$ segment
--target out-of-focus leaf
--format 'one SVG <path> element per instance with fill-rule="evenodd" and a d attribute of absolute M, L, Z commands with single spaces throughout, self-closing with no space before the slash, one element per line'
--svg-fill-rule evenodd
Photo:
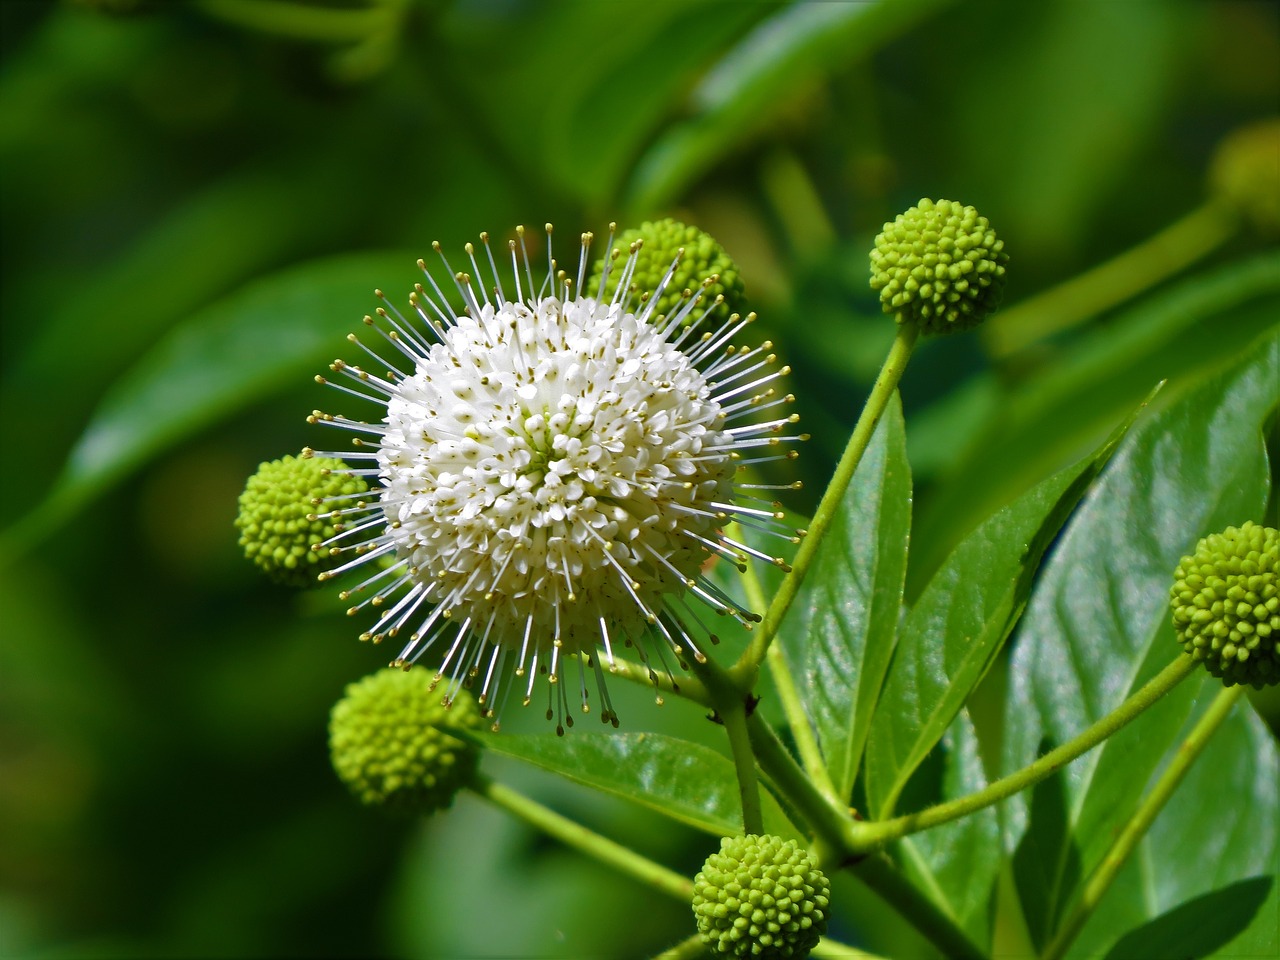
<path fill-rule="evenodd" d="M 904 839 L 901 857 L 904 869 L 918 880 L 921 888 L 932 892 L 946 912 L 961 925 L 980 947 L 989 947 L 991 939 L 991 907 L 1002 859 L 999 841 L 999 822 L 995 808 L 989 807 L 969 816 Z M 966 710 L 961 710 L 940 744 L 945 751 L 940 800 L 954 799 L 985 788 L 987 781 L 973 725 Z"/>
<path fill-rule="evenodd" d="M 40 508 L 22 520 L 27 532 L 48 531 L 72 512 L 168 445 L 232 411 L 247 406 L 342 350 L 345 334 L 354 330 L 373 302 L 372 289 L 380 278 L 393 284 L 415 260 L 410 253 L 363 253 L 314 261 L 254 283 L 181 324 L 118 383 L 91 420 L 72 453 L 55 488 Z"/>
<path fill-rule="evenodd" d="M 576 732 L 568 736 L 468 734 L 489 750 L 527 762 L 572 780 L 640 804 L 679 821 L 718 836 L 741 833 L 742 814 L 738 783 L 732 761 L 712 749 L 686 740 L 654 733 L 598 734 Z M 800 836 L 768 792 L 761 794 L 766 831 L 787 837 Z"/>
<path fill-rule="evenodd" d="M 485 70 L 476 73 L 466 93 L 486 116 L 485 124 L 513 158 L 536 169 L 537 178 L 578 201 L 599 207 L 612 198 L 623 175 L 648 136 L 690 86 L 709 60 L 765 12 L 754 4 L 711 5 L 675 3 L 613 4 L 560 3 L 536 5 L 505 23 L 485 24 L 499 32 L 477 30 L 475 18 L 460 10 L 442 19 L 441 30 L 448 43 L 442 53 L 470 66 L 476 56 L 486 58 Z M 518 56 L 491 58 L 494 44 L 520 50 Z"/>
<path fill-rule="evenodd" d="M 43 321 L 36 339 L 14 367 L 12 389 L 22 392 L 55 376 L 67 386 L 64 403 L 87 405 L 106 381 L 173 323 L 302 248 L 317 229 L 309 219 L 287 215 L 318 195 L 333 196 L 350 212 L 356 203 L 340 189 L 341 177 L 328 165 L 297 162 L 257 168 L 216 183 L 178 207 L 117 260 L 69 295 L 54 298 L 51 312 Z M 76 349 L 85 342 L 95 345 L 93 350 Z M 332 217 L 335 201 L 329 201 L 326 214 Z"/>
<path fill-rule="evenodd" d="M 1260 515 L 1268 495 L 1269 471 L 1261 435 L 1262 425 L 1276 406 L 1280 367 L 1280 336 L 1272 334 L 1251 350 L 1243 363 L 1185 395 L 1134 432 L 1066 531 L 1035 592 L 1012 661 L 1003 763 L 1005 773 L 1024 767 L 1049 745 L 1062 743 L 1110 711 L 1172 659 L 1177 650 L 1168 621 L 1168 594 L 1173 567 L 1201 536 Z M 1147 783 L 1191 711 L 1213 694 L 1214 684 L 1185 683 L 1104 744 L 1034 790 L 1029 799 L 1015 797 L 1005 806 L 1004 844 L 1015 856 L 1017 885 L 1033 940 L 1043 943 L 1138 802 Z M 1216 881 L 1225 884 L 1250 877 L 1252 857 L 1218 859 L 1217 846 L 1245 846 L 1269 835 L 1237 836 L 1224 826 L 1205 824 L 1169 845 L 1169 855 L 1218 863 Z M 1153 905 L 1144 886 L 1134 893 L 1146 918 L 1212 887 L 1210 871 L 1197 870 L 1161 882 L 1169 897 Z M 1219 811 L 1229 795 L 1234 824 L 1236 797 L 1210 776 L 1198 801 L 1193 794 L 1178 802 Z M 1201 763 L 1228 771 L 1239 762 L 1275 764 L 1274 749 L 1242 762 L 1215 741 Z M 1257 791 L 1248 778 L 1240 783 L 1240 801 L 1276 821 L 1275 792 Z M 1251 731 L 1248 740 L 1255 745 L 1267 738 Z"/>
<path fill-rule="evenodd" d="M 1182 81 L 1178 53 L 1190 12 L 1179 5 L 1049 3 L 1011 5 L 1000 15 L 1017 23 L 1004 29 L 1021 41 L 984 52 L 977 70 L 983 87 L 971 86 L 955 101 L 954 130 L 964 130 L 960 155 L 952 162 L 970 175 L 960 182 L 980 182 L 995 166 L 999 172 L 1002 206 L 997 224 L 1005 236 L 1017 236 L 1021 245 L 1054 254 L 1074 249 L 1078 234 L 1094 225 L 1093 212 L 1107 201 L 1160 119 L 1162 103 L 1172 84 Z M 979 89 L 1002 91 L 1000 97 L 979 96 Z M 978 42 L 973 34 L 951 43 Z"/>
<path fill-rule="evenodd" d="M 818 736 L 831 777 L 840 796 L 850 797 L 882 683 L 892 656 L 901 603 L 910 525 L 911 476 L 905 453 L 904 430 L 900 402 L 894 394 L 814 560 L 802 592 L 778 635 Z"/>
<path fill-rule="evenodd" d="M 865 3 L 800 3 L 779 9 L 737 44 L 710 70 L 690 96 L 694 116 L 670 128 L 640 160 L 628 189 L 630 209 L 645 210 L 662 207 L 721 158 L 756 133 L 799 91 L 828 72 L 849 66 L 948 1 L 924 0 L 907 4 L 873 0 Z"/>
<path fill-rule="evenodd" d="M 937 743 L 985 673 L 1021 615 L 1042 556 L 1071 512 L 1095 480 L 1142 408 L 1138 408 L 1093 455 L 1051 477 L 985 522 L 957 548 L 923 593 L 902 626 L 897 652 L 872 725 L 867 758 L 867 796 L 871 815 L 878 819 L 890 816 L 911 775 Z"/>
<path fill-rule="evenodd" d="M 465 793 L 447 814 L 429 819 L 416 836 L 400 838 L 404 853 L 396 890 L 386 903 L 395 929 L 391 954 L 410 957 L 582 957 L 655 956 L 691 924 L 689 907 L 623 873 L 548 840 L 533 827 Z M 689 831 L 626 803 L 547 778 L 539 771 L 506 763 L 502 782 L 624 842 L 666 863 L 682 860 L 682 845 L 703 844 L 709 854 L 716 840 L 689 835 Z M 424 910 L 424 903 L 441 908 Z M 476 927 L 492 927 L 480 934 Z"/>
<path fill-rule="evenodd" d="M 908 456 L 916 477 L 926 477 L 953 468 L 999 407 L 999 392 L 995 377 L 988 373 L 978 373 L 915 416 L 907 438 Z"/>
<path fill-rule="evenodd" d="M 906 595 L 914 597 L 954 543 L 982 517 L 1072 457 L 1138 401 L 1152 383 L 1162 379 L 1185 378 L 1214 367 L 1237 354 L 1275 322 L 1280 308 L 1280 254 L 1270 251 L 1189 278 L 1135 306 L 1114 321 L 1080 338 L 1050 365 L 996 403 L 996 413 L 959 466 L 946 479 L 919 515 Z"/>

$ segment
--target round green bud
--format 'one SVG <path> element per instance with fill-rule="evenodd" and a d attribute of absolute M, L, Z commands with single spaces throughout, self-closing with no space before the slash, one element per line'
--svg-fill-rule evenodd
<path fill-rule="evenodd" d="M 1211 160 L 1208 179 L 1212 194 L 1232 207 L 1259 232 L 1267 236 L 1280 235 L 1280 117 L 1265 120 L 1237 129 L 1222 141 Z"/>
<path fill-rule="evenodd" d="M 327 505 L 322 502 L 328 498 L 357 496 L 368 489 L 361 477 L 346 474 L 347 466 L 339 459 L 307 457 L 288 457 L 260 464 L 257 472 L 250 477 L 239 499 L 239 511 L 235 522 L 246 557 L 276 582 L 295 587 L 315 586 L 318 575 L 336 565 L 336 554 L 316 552 L 313 548 L 342 530 L 341 521 L 332 517 L 332 511 L 355 505 L 355 499 Z"/>
<path fill-rule="evenodd" d="M 767 960 L 806 957 L 826 930 L 830 885 L 807 852 L 792 841 L 773 836 L 749 835 L 722 839 L 720 850 L 708 857 L 694 881 L 693 908 L 701 938 L 715 956 Z"/>
<path fill-rule="evenodd" d="M 871 252 L 871 288 L 879 292 L 883 311 L 901 323 L 916 322 L 922 335 L 964 331 L 984 321 L 998 306 L 1003 294 L 1008 257 L 986 218 L 979 216 L 974 208 L 951 201 L 923 199 L 884 227 Z"/>
<path fill-rule="evenodd" d="M 434 690 L 434 680 L 427 670 L 388 667 L 349 685 L 331 712 L 329 738 L 332 765 L 339 777 L 362 803 L 397 813 L 431 813 L 450 806 L 458 789 L 466 784 L 475 773 L 479 752 L 473 744 L 448 734 L 436 724 L 475 730 L 483 721 L 475 699 L 464 690 L 446 704 Z"/>
<path fill-rule="evenodd" d="M 1280 531 L 1250 522 L 1201 539 L 1192 554 L 1183 558 L 1174 572 L 1175 581 L 1171 591 L 1172 618 L 1177 638 L 1185 651 L 1228 685 L 1247 684 L 1260 688 L 1280 681 Z"/>
<path fill-rule="evenodd" d="M 693 293 L 710 277 L 717 277 L 704 291 L 700 306 L 709 306 L 719 295 L 725 299 L 711 310 L 708 320 L 723 322 L 734 312 L 741 312 L 745 298 L 744 287 L 737 266 L 717 241 L 699 228 L 669 218 L 644 222 L 639 228 L 625 230 L 615 240 L 610 271 L 609 291 L 619 278 L 631 244 L 642 240 L 630 286 L 638 296 L 655 291 L 682 247 L 684 254 L 654 309 L 654 316 L 672 314 Z M 605 263 L 602 258 L 594 262 L 584 294 L 595 295 Z"/>

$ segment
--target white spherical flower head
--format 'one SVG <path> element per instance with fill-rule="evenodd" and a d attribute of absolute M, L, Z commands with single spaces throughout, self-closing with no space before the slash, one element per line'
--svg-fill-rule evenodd
<path fill-rule="evenodd" d="M 738 486 L 769 490 L 797 486 L 735 483 L 744 464 L 795 454 L 772 449 L 799 436 L 782 436 L 794 416 L 732 424 L 743 415 L 792 401 L 769 385 L 787 369 L 775 370 L 769 343 L 750 350 L 729 342 L 752 318 L 731 317 L 720 329 L 698 330 L 716 304 L 690 291 L 682 307 L 660 321 L 649 315 L 662 287 L 634 304 L 628 294 L 636 247 L 611 285 L 608 268 L 591 296 L 573 296 L 587 270 L 590 235 L 584 235 L 576 285 L 549 260 L 548 279 L 535 297 L 523 230 L 510 245 L 516 295 L 508 299 L 484 234 L 495 295 L 476 295 L 471 274 L 452 272 L 465 309 L 456 313 L 423 265 L 432 292 L 420 286 L 410 298 L 420 322 L 412 323 L 392 307 L 367 320 L 404 358 L 398 369 L 364 348 L 388 373 L 383 379 L 338 360 L 331 369 L 356 381 L 357 388 L 333 385 L 384 405 L 381 424 L 316 412 L 311 420 L 367 434 L 354 442 L 365 451 L 322 454 L 366 459 L 374 465 L 349 471 L 381 481 L 380 496 L 331 505 L 326 516 L 344 518 L 343 531 L 322 546 L 334 554 L 354 554 L 330 575 L 378 558 L 389 560 L 345 596 L 366 595 L 350 612 L 372 605 L 383 610 L 367 640 L 409 635 L 396 663 L 408 665 L 434 646 L 444 650 L 436 680 L 450 679 L 446 700 L 463 684 L 481 684 L 479 700 L 492 718 L 500 694 L 519 684 L 530 702 L 536 677 L 546 675 L 559 692 L 548 697 L 548 716 L 570 724 L 562 679 L 567 661 L 579 663 L 581 706 L 589 709 L 585 668 L 596 675 L 603 720 L 616 724 L 600 665 L 614 666 L 617 646 L 634 646 L 647 665 L 646 638 L 677 653 L 702 658 L 693 626 L 702 624 L 688 598 L 747 621 L 759 618 L 734 602 L 700 573 L 709 556 L 786 564 L 725 535 L 724 527 L 735 519 L 794 541 L 795 532 L 780 527 L 778 506 L 752 495 L 764 508 L 735 505 Z M 466 245 L 472 271 L 481 277 L 473 246 Z"/>

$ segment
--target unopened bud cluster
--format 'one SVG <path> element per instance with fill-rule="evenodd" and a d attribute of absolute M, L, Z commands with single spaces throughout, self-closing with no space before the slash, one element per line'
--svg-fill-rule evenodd
<path fill-rule="evenodd" d="M 1280 117 L 1273 117 L 1238 129 L 1225 138 L 1214 155 L 1209 172 L 1209 185 L 1214 196 L 1236 210 L 1252 227 L 1265 236 L 1280 236 Z"/>
<path fill-rule="evenodd" d="M 329 555 L 315 552 L 313 546 L 334 536 L 341 528 L 331 520 L 317 518 L 318 504 L 325 499 L 356 496 L 368 489 L 363 479 L 346 474 L 346 464 L 337 459 L 287 456 L 281 459 L 262 463 L 256 473 L 250 477 L 240 498 L 236 526 L 241 533 L 239 542 L 249 560 L 276 582 L 295 587 L 314 586 L 320 573 L 333 567 L 334 561 Z"/>
<path fill-rule="evenodd" d="M 924 199 L 885 225 L 871 252 L 871 288 L 879 292 L 883 311 L 902 323 L 915 322 L 923 335 L 956 332 L 976 326 L 998 307 L 1003 294 L 1008 257 L 986 218 L 979 216 L 974 208 L 951 201 Z"/>
<path fill-rule="evenodd" d="M 781 960 L 806 957 L 826 930 L 830 883 L 805 850 L 792 841 L 773 836 L 749 835 L 723 838 L 720 850 L 710 856 L 695 879 L 693 907 L 700 936 L 716 957 Z"/>
<path fill-rule="evenodd" d="M 1257 688 L 1280 682 L 1280 535 L 1280 531 L 1250 522 L 1201 539 L 1192 554 L 1183 558 L 1174 573 L 1175 581 L 1171 593 L 1173 625 L 1182 648 L 1228 686 L 1247 683 Z"/>
<path fill-rule="evenodd" d="M 626 230 L 619 234 L 610 267 L 615 279 L 625 263 L 630 245 L 642 240 L 629 286 L 639 293 L 657 290 L 680 250 L 684 252 L 670 280 L 659 297 L 653 310 L 653 316 L 670 316 L 694 292 L 703 289 L 702 302 L 709 306 L 720 296 L 724 300 L 712 309 L 710 318 L 722 322 L 733 313 L 743 313 L 744 287 L 738 268 L 721 244 L 705 231 L 671 218 L 643 222 L 640 227 Z M 606 262 L 602 260 L 596 262 L 583 295 L 594 295 Z M 705 280 L 715 277 L 714 281 L 702 288 Z"/>
<path fill-rule="evenodd" d="M 362 803 L 398 812 L 427 814 L 450 806 L 456 793 L 475 773 L 478 750 L 470 743 L 443 731 L 440 726 L 468 729 L 478 728 L 482 722 L 476 702 L 463 690 L 446 706 L 433 688 L 429 671 L 386 668 L 347 686 L 345 695 L 332 709 L 330 724 L 330 752 L 335 772 Z"/>

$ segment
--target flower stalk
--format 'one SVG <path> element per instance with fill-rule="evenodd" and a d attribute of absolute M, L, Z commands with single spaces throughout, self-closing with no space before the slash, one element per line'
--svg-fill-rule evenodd
<path fill-rule="evenodd" d="M 690 903 L 693 893 L 693 884 L 691 880 L 580 824 L 563 816 L 516 791 L 480 774 L 475 777 L 470 785 L 473 792 L 516 817 L 580 852 L 682 902 Z"/>
<path fill-rule="evenodd" d="M 788 574 L 774 597 L 743 658 L 757 664 L 763 660 L 767 650 L 812 564 L 820 543 L 840 507 L 845 492 L 870 442 L 876 427 L 900 381 L 919 336 L 919 327 L 913 322 L 900 323 L 887 357 L 869 395 L 832 478 L 821 499 Z"/>
<path fill-rule="evenodd" d="M 854 839 L 849 851 L 853 855 L 864 855 L 902 837 L 965 817 L 1037 784 L 1123 728 L 1195 671 L 1197 662 L 1185 655 L 1179 657 L 1116 708 L 1070 740 L 1041 757 L 1023 769 L 998 780 L 971 794 L 915 812 L 884 821 L 858 823 L 854 825 Z"/>
<path fill-rule="evenodd" d="M 986 956 L 950 916 L 945 913 L 902 874 L 895 864 L 885 854 L 878 854 L 859 862 L 852 871 L 879 896 L 909 922 L 947 957 L 953 960 L 981 960 Z"/>
<path fill-rule="evenodd" d="M 1239 217 L 1224 203 L 1210 201 L 1123 253 L 1052 288 L 1018 303 L 987 323 L 983 336 L 993 358 L 1005 358 L 1053 334 L 1068 330 L 1171 277 L 1220 247 L 1239 230 Z"/>
<path fill-rule="evenodd" d="M 742 809 L 744 834 L 759 834 L 764 832 L 755 755 L 748 732 L 747 702 L 755 683 L 755 674 L 744 677 L 736 676 L 709 659 L 691 659 L 690 668 L 702 681 L 710 696 L 713 708 L 727 732 L 738 781 Z"/>
<path fill-rule="evenodd" d="M 1220 691 L 1187 737 L 1179 746 L 1174 756 L 1087 881 L 1078 900 L 1043 953 L 1041 960 L 1060 960 L 1066 953 L 1122 867 L 1181 782 L 1212 736 L 1222 724 L 1243 692 L 1243 686 L 1234 686 Z"/>

